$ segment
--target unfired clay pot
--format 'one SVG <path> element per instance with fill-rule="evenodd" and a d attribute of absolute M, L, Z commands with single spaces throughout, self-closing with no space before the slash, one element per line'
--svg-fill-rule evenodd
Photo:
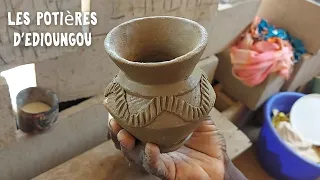
<path fill-rule="evenodd" d="M 104 105 L 117 122 L 125 129 L 143 143 L 151 142 L 157 144 L 160 148 L 161 152 L 167 152 L 176 150 L 189 138 L 192 133 L 209 113 L 213 106 L 215 101 L 215 94 L 212 87 L 205 74 L 199 68 L 195 68 L 207 44 L 207 33 L 204 27 L 193 21 L 177 17 L 157 16 L 136 19 L 126 22 L 116 27 L 109 32 L 105 40 L 105 48 L 110 57 L 116 65 L 120 68 L 120 72 L 106 88 Z"/>

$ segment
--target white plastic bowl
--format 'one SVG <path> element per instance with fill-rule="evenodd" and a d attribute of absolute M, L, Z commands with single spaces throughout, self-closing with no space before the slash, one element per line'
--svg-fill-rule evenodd
<path fill-rule="evenodd" d="M 309 94 L 297 100 L 292 107 L 291 111 L 290 112 L 290 119 L 292 126 L 304 139 L 313 144 L 317 146 L 320 146 L 320 94 Z"/>

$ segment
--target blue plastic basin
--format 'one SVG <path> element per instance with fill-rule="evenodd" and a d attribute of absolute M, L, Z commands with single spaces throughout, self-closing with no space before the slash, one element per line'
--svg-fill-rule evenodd
<path fill-rule="evenodd" d="M 288 179 L 297 180 L 314 180 L 320 177 L 320 165 L 313 162 L 305 159 L 301 157 L 288 146 L 285 143 L 278 135 L 272 124 L 272 110 L 275 109 L 286 113 L 290 112 L 290 110 L 295 101 L 304 95 L 304 94 L 293 92 L 283 92 L 275 95 L 270 98 L 266 103 L 264 107 L 264 123 L 260 133 L 257 150 L 259 160 L 261 165 L 267 173 L 278 180 L 284 180 Z M 320 114 L 320 108 L 319 111 Z"/>

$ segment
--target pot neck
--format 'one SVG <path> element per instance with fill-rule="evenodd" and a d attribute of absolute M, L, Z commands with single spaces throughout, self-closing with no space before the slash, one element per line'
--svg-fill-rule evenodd
<path fill-rule="evenodd" d="M 186 80 L 190 76 L 199 60 L 202 54 L 203 53 L 198 53 L 191 56 L 179 57 L 179 59 L 175 59 L 171 62 L 169 61 L 157 63 L 138 63 L 126 61 L 119 61 L 118 57 L 117 59 L 112 59 L 114 62 L 126 76 L 130 80 L 141 84 L 148 85 L 153 85 L 170 84 Z"/>
<path fill-rule="evenodd" d="M 198 84 L 200 80 L 203 75 L 203 73 L 199 68 L 195 68 L 195 69 L 189 77 L 185 80 L 177 82 L 171 84 L 167 84 L 163 85 L 164 84 L 152 85 L 146 85 L 133 81 L 130 79 L 128 79 L 126 75 L 122 72 L 121 71 L 115 79 L 115 82 L 120 83 L 118 84 L 128 92 L 141 96 L 147 97 L 152 96 L 152 97 L 157 96 L 173 96 L 171 95 L 177 96 L 182 95 L 190 91 L 195 88 Z"/>

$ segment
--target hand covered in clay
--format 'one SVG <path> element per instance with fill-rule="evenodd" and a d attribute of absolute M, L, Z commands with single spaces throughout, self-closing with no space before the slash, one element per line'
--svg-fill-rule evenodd
<path fill-rule="evenodd" d="M 208 116 L 193 133 L 187 142 L 180 148 L 174 152 L 164 153 L 161 154 L 158 146 L 151 143 L 147 143 L 144 148 L 141 144 L 136 144 L 136 139 L 119 125 L 116 121 L 112 119 L 109 121 L 110 135 L 115 144 L 116 148 L 121 150 L 130 162 L 144 168 L 147 172 L 156 176 L 162 179 L 169 180 L 187 179 L 196 180 L 204 180 L 215 179 L 219 180 L 226 179 L 246 179 L 233 165 L 226 154 L 226 149 L 225 140 L 209 116 Z"/>

